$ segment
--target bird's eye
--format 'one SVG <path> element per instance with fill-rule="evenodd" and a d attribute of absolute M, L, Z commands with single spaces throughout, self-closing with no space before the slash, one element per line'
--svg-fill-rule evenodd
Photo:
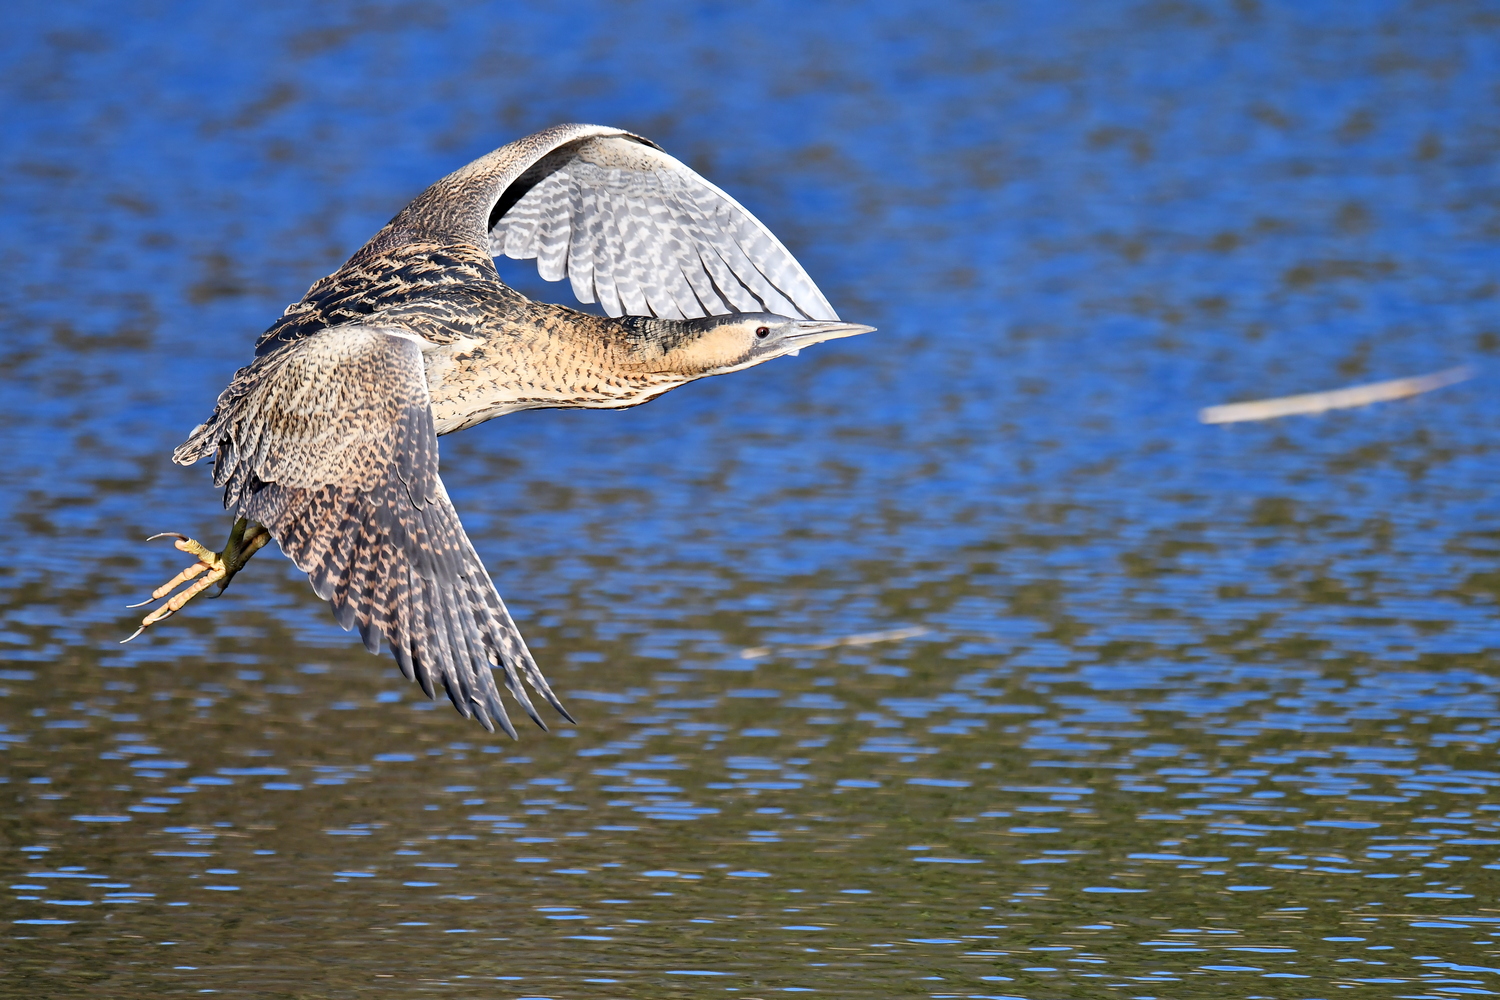
<path fill-rule="evenodd" d="M 765 326 L 760 326 L 755 331 L 756 338 L 766 338 L 770 333 L 770 328 Z"/>

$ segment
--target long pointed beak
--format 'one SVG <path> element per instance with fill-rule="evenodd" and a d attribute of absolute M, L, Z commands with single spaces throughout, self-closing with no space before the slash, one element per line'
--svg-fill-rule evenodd
<path fill-rule="evenodd" d="M 866 325 L 846 323 L 839 321 L 799 321 L 794 324 L 794 330 L 783 337 L 782 343 L 792 346 L 796 350 L 822 342 L 873 332 L 876 328 Z"/>

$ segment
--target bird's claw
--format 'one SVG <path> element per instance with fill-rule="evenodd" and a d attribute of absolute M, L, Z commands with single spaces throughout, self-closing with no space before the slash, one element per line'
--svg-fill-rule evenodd
<path fill-rule="evenodd" d="M 205 590 L 217 583 L 219 589 L 212 597 L 221 594 L 231 579 L 253 554 L 269 541 L 269 532 L 261 525 L 251 525 L 242 520 L 236 523 L 223 553 L 213 552 L 200 542 L 175 532 L 164 532 L 150 537 L 148 541 L 166 537 L 175 538 L 174 546 L 179 550 L 195 557 L 198 561 L 184 569 L 169 581 L 154 590 L 147 600 L 127 607 L 138 608 L 172 595 L 166 604 L 145 616 L 137 630 L 121 642 L 128 642 L 137 637 L 148 627 L 172 616 Z M 192 580 L 190 585 L 173 595 L 173 591 Z"/>
<path fill-rule="evenodd" d="M 147 542 L 166 537 L 177 538 L 176 547 L 197 557 L 199 562 L 185 569 L 170 581 L 155 590 L 149 598 L 141 602 L 126 606 L 132 609 L 145 606 L 164 597 L 181 584 L 206 571 L 222 565 L 222 558 L 219 554 L 209 552 L 201 543 L 175 532 L 164 532 L 148 537 Z"/>

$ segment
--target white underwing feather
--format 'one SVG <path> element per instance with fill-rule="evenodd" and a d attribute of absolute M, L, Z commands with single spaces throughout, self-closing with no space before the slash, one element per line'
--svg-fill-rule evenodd
<path fill-rule="evenodd" d="M 566 145 L 539 158 L 517 183 L 530 186 L 496 221 L 490 233 L 491 253 L 517 259 L 537 259 L 538 273 L 546 280 L 568 279 L 579 302 L 597 302 L 607 314 L 686 318 L 749 311 L 767 311 L 798 318 L 836 321 L 837 315 L 798 262 L 764 226 L 732 198 L 669 155 L 625 137 L 590 137 Z"/>

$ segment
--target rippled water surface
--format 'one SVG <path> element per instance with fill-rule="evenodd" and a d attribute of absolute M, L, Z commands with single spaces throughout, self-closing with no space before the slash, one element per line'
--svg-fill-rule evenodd
<path fill-rule="evenodd" d="M 1500 21 L 1490 3 L 1408 3 L 684 4 L 52 4 L 5 12 L 0 40 L 0 754 L 0 996 L 772 997 L 1213 998 L 1442 997 L 1500 994 L 1500 810 L 1495 352 L 1500 351 Z M 602 121 L 646 133 L 738 196 L 793 248 L 844 315 L 881 331 L 682 390 L 637 411 L 521 413 L 443 440 L 444 474 L 477 547 L 579 725 L 507 742 L 431 702 L 336 626 L 287 561 L 267 553 L 227 592 L 124 647 L 133 602 L 178 568 L 178 554 L 140 539 L 169 528 L 217 541 L 228 526 L 206 473 L 167 460 L 269 321 L 431 180 L 504 141 L 560 120 Z M 1471 364 L 1475 380 L 1402 403 L 1228 428 L 1199 425 L 1198 407 L 1441 370 Z M 530 294 L 566 296 L 513 268 Z"/>

